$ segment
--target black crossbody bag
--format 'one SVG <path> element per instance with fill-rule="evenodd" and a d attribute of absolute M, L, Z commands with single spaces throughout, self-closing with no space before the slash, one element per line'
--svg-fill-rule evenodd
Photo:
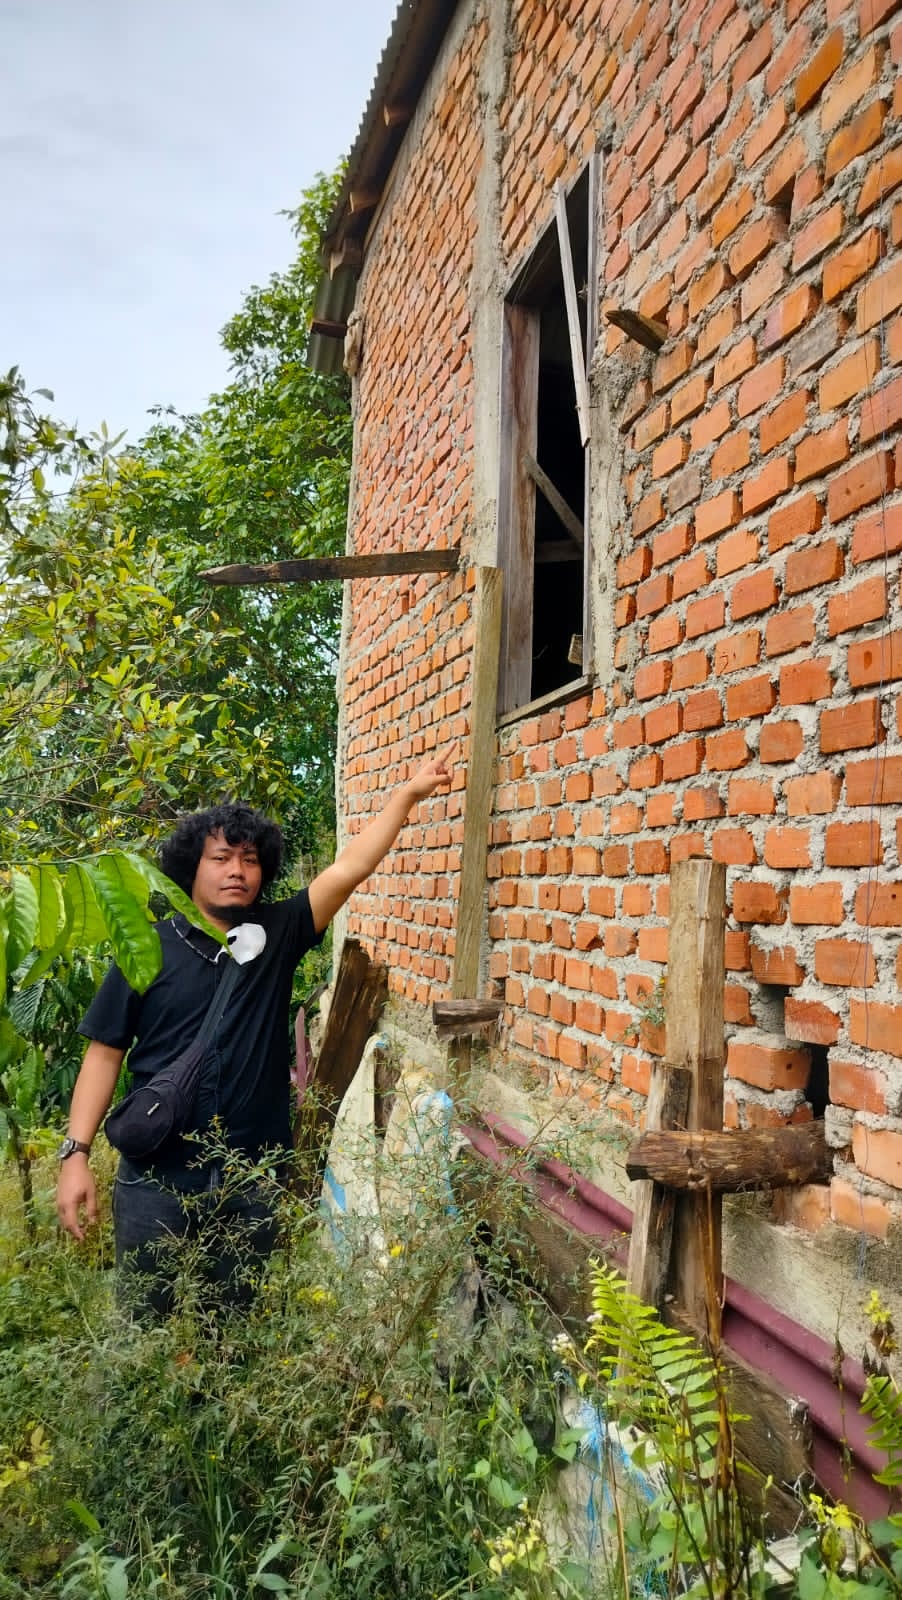
<path fill-rule="evenodd" d="M 195 1039 L 171 1064 L 157 1072 L 145 1083 L 133 1089 L 107 1116 L 103 1129 L 110 1144 L 128 1159 L 142 1161 L 157 1153 L 167 1141 L 183 1132 L 188 1125 L 193 1109 L 204 1056 L 220 1025 L 239 972 L 239 962 L 228 956 L 225 973 L 219 982 Z"/>

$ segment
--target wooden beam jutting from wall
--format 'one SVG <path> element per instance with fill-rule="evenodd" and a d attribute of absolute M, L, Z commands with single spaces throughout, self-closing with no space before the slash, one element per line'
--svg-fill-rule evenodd
<path fill-rule="evenodd" d="M 559 182 L 555 188 L 555 207 L 570 344 L 571 357 L 576 395 L 576 405 L 583 448 L 588 445 L 590 436 L 590 403 L 580 323 L 564 188 Z"/>
<path fill-rule="evenodd" d="M 480 960 L 483 935 L 488 839 L 493 797 L 496 744 L 496 717 L 501 630 L 503 579 L 501 568 L 477 567 L 474 615 L 475 640 L 471 678 L 471 699 L 464 824 L 452 982 L 452 998 L 467 999 L 476 994 L 480 975 Z M 458 1046 L 456 1076 L 461 1085 L 469 1072 L 469 1046 L 463 1039 Z"/>
<path fill-rule="evenodd" d="M 610 308 L 605 311 L 606 320 L 644 347 L 657 352 L 667 338 L 668 330 L 667 325 L 627 308 Z"/>
<path fill-rule="evenodd" d="M 439 1038 L 460 1037 L 468 1034 L 485 1032 L 496 1024 L 503 1011 L 503 1001 L 495 999 L 479 999 L 460 998 L 433 1002 L 432 1019 Z"/>
<path fill-rule="evenodd" d="M 344 339 L 347 333 L 347 323 L 314 318 L 310 325 L 310 334 L 335 339 Z"/>
<path fill-rule="evenodd" d="M 296 559 L 257 565 L 236 564 L 202 571 L 199 577 L 213 585 L 256 585 L 270 583 L 295 583 L 405 575 L 439 572 L 454 572 L 458 570 L 460 557 L 458 548 L 377 553 L 363 555 Z"/>
<path fill-rule="evenodd" d="M 563 525 L 567 530 L 580 551 L 584 550 L 584 532 L 583 523 L 558 490 L 551 479 L 530 453 L 524 450 L 523 461 L 525 469 Z"/>
<path fill-rule="evenodd" d="M 791 1186 L 827 1180 L 832 1170 L 832 1153 L 827 1146 L 823 1121 L 815 1121 L 787 1126 L 723 1132 L 647 1131 L 631 1149 L 625 1167 L 629 1178 L 651 1179 L 671 1191 L 703 1190 L 709 1186 L 717 1194 Z"/>
<path fill-rule="evenodd" d="M 692 1080 L 687 1121 L 689 1130 L 723 1132 L 724 1090 L 724 961 L 726 870 L 724 863 L 692 858 L 674 863 L 671 870 L 666 1001 L 667 1061 L 689 1069 Z M 676 1304 L 700 1330 L 706 1329 L 713 1348 L 720 1343 L 720 1301 L 722 1284 L 721 1201 L 709 1188 L 700 1193 L 679 1194 L 676 1205 L 670 1285 Z"/>
<path fill-rule="evenodd" d="M 676 1201 L 676 1194 L 664 1189 L 650 1177 L 635 1184 L 632 1197 L 633 1213 L 627 1275 L 628 1287 L 637 1297 L 660 1312 L 663 1306 L 670 1264 Z M 655 1062 L 652 1068 L 646 1111 L 646 1130 L 685 1128 L 691 1089 L 691 1074 L 685 1066 L 671 1064 L 669 1060 Z M 639 1175 L 628 1173 L 634 1179 Z"/>

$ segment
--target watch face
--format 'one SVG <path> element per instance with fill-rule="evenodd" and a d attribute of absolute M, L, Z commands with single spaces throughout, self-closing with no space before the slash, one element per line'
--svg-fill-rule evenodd
<path fill-rule="evenodd" d="M 77 1151 L 80 1147 L 78 1141 L 68 1135 L 62 1142 L 58 1151 L 58 1158 L 61 1162 Z"/>

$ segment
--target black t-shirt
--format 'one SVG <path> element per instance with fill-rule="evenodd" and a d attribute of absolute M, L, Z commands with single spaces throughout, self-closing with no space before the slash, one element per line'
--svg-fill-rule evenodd
<path fill-rule="evenodd" d="M 294 970 L 305 953 L 322 941 L 314 926 L 306 889 L 286 901 L 249 907 L 244 921 L 262 924 L 267 936 L 259 956 L 242 965 L 217 1036 L 205 1055 L 190 1132 L 203 1132 L 216 1116 L 227 1144 L 254 1159 L 264 1150 L 291 1143 L 289 1008 Z M 130 988 L 117 966 L 111 966 L 78 1029 L 85 1038 L 128 1051 L 128 1066 L 137 1084 L 172 1062 L 197 1035 L 228 957 L 214 940 L 179 915 L 157 924 L 163 955 L 162 970 L 142 996 Z M 200 1189 L 209 1181 L 200 1167 L 197 1143 L 177 1139 L 152 1160 L 154 1174 L 183 1188 Z"/>

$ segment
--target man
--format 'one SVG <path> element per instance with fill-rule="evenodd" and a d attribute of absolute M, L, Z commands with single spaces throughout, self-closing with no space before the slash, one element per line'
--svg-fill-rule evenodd
<path fill-rule="evenodd" d="M 113 1193 L 117 1265 L 149 1281 L 146 1303 L 159 1315 L 171 1306 L 173 1288 L 159 1269 L 160 1242 L 198 1235 L 212 1214 L 220 1237 L 208 1254 L 209 1272 L 234 1301 L 248 1298 L 240 1277 L 249 1260 L 266 1258 L 275 1243 L 275 1222 L 260 1194 L 223 1189 L 224 1163 L 231 1149 L 252 1160 L 277 1147 L 290 1148 L 289 1008 L 294 970 L 304 954 L 319 943 L 331 919 L 392 845 L 413 806 L 451 782 L 453 750 L 428 762 L 392 794 L 384 808 L 303 891 L 282 902 L 262 903 L 258 897 L 279 873 L 282 853 L 281 830 L 245 804 L 227 804 L 183 818 L 160 852 L 161 868 L 186 891 L 207 920 L 224 933 L 246 922 L 261 926 L 266 937 L 259 954 L 242 965 L 221 1026 L 205 1054 L 190 1132 L 207 1136 L 214 1152 L 205 1156 L 197 1140 L 175 1138 L 144 1165 L 121 1158 Z M 91 1144 L 110 1105 L 126 1051 L 135 1082 L 143 1082 L 173 1061 L 198 1033 L 226 961 L 219 943 L 178 915 L 159 924 L 164 966 L 143 996 L 130 989 L 118 968 L 112 966 L 79 1027 L 89 1043 L 73 1093 L 68 1136 L 61 1147 L 57 1205 L 61 1225 L 79 1241 L 98 1215 L 96 1187 L 89 1163 Z"/>

